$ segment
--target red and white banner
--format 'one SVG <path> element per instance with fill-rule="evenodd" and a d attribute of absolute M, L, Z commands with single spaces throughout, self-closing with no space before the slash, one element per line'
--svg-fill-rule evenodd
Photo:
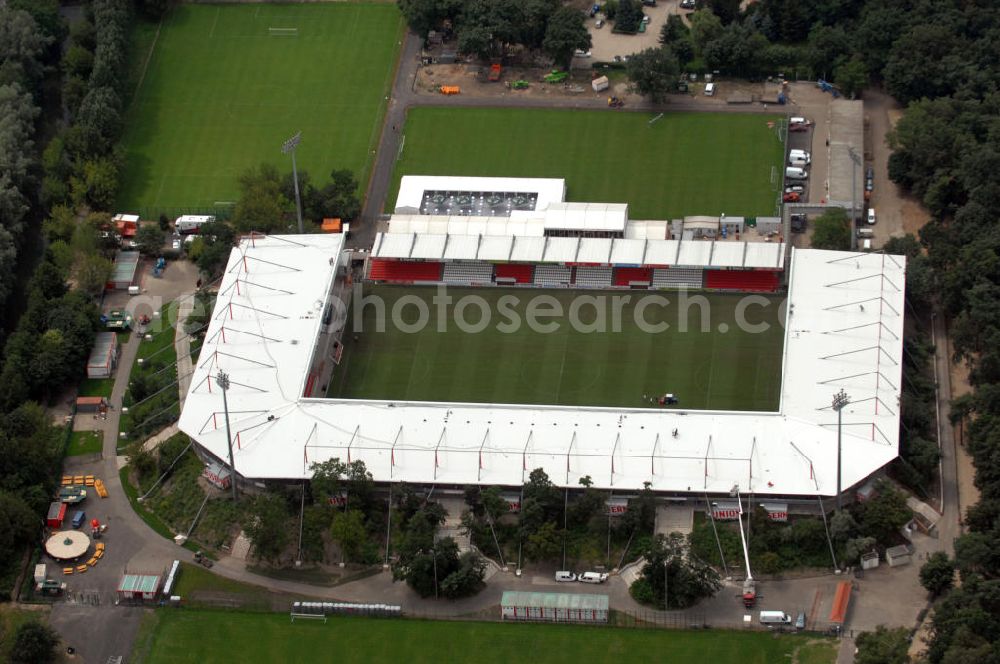
<path fill-rule="evenodd" d="M 329 497 L 328 502 L 331 506 L 338 507 L 344 507 L 347 503 L 348 493 L 345 491 L 341 491 L 339 495 Z"/>
<path fill-rule="evenodd" d="M 519 493 L 505 493 L 500 496 L 507 502 L 509 513 L 515 514 L 520 512 L 521 508 L 521 498 Z"/>
<path fill-rule="evenodd" d="M 712 517 L 716 520 L 738 520 L 740 512 L 739 507 L 735 502 L 731 503 L 723 503 L 721 502 L 712 504 Z"/>
<path fill-rule="evenodd" d="M 610 516 L 623 516 L 628 510 L 628 499 L 623 497 L 619 498 L 615 497 L 607 500 L 606 502 L 607 514 Z"/>

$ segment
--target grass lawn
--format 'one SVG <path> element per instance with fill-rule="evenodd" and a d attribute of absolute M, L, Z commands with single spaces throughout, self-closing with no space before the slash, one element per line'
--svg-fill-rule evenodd
<path fill-rule="evenodd" d="M 520 109 L 458 109 L 436 107 L 411 109 L 406 122 L 404 150 L 395 170 L 387 211 L 394 206 L 400 178 L 404 175 L 539 177 L 566 178 L 567 201 L 628 203 L 633 219 L 669 219 L 696 214 L 742 216 L 774 215 L 776 194 L 770 182 L 771 170 L 783 167 L 782 145 L 767 124 L 779 116 L 737 113 L 669 113 L 650 127 L 651 114 L 628 112 Z"/>
<path fill-rule="evenodd" d="M 437 289 L 379 286 L 367 288 L 366 296 L 379 296 L 390 313 L 403 296 L 419 298 L 429 306 L 431 324 L 411 334 L 387 322 L 384 333 L 375 330 L 376 307 L 364 307 L 361 333 L 349 322 L 343 360 L 334 375 L 328 393 L 330 397 L 598 406 L 652 407 L 644 396 L 675 392 L 684 408 L 751 410 L 776 410 L 780 385 L 783 328 L 778 322 L 778 299 L 771 299 L 768 308 L 750 306 L 745 317 L 748 322 L 767 322 L 769 330 L 755 334 L 740 330 L 734 322 L 741 295 L 698 295 L 708 304 L 709 324 L 703 333 L 701 306 L 681 307 L 679 295 L 670 294 L 670 306 L 661 306 L 662 296 L 635 293 L 621 311 L 619 332 L 612 331 L 613 299 L 628 294 L 593 291 L 478 289 L 449 288 L 447 292 L 457 304 L 465 295 L 483 298 L 492 314 L 490 324 L 480 333 L 463 332 L 455 322 L 454 305 L 446 312 L 447 330 L 437 331 L 437 307 L 430 302 Z M 558 323 L 559 328 L 550 334 L 536 331 L 526 324 L 529 299 L 546 297 L 570 313 L 573 299 L 595 297 L 606 304 L 608 333 L 587 332 L 570 325 L 571 317 L 537 320 Z M 498 311 L 498 299 L 512 295 L 520 299 L 511 309 L 524 323 L 511 333 L 497 328 L 508 318 Z M 644 332 L 635 322 L 638 311 L 649 324 L 666 323 L 670 327 L 659 333 Z M 582 323 L 594 322 L 595 308 L 582 306 L 578 318 Z M 463 318 L 472 324 L 479 320 L 479 308 L 467 307 Z M 406 323 L 417 319 L 416 307 L 412 304 L 401 310 Z M 641 298 L 650 298 L 644 310 L 637 306 Z"/>
<path fill-rule="evenodd" d="M 793 661 L 794 652 L 808 642 L 808 637 L 789 635 L 779 637 L 767 632 L 688 631 L 608 628 L 576 626 L 350 618 L 332 618 L 327 624 L 307 620 L 290 624 L 287 614 L 156 610 L 156 624 L 144 628 L 132 660 L 155 664 L 161 662 L 225 662 L 232 656 L 220 643 L 254 644 L 240 650 L 241 662 L 311 661 L 317 658 L 316 653 L 334 653 L 337 662 L 425 662 L 432 663 L 466 661 L 472 652 L 477 664 L 517 662 L 528 657 L 534 662 L 557 663 L 644 661 L 653 662 L 681 662 L 702 661 L 717 664 L 770 664 Z M 828 664 L 836 660 L 832 648 L 829 657 L 809 661 Z"/>
<path fill-rule="evenodd" d="M 179 5 L 164 18 L 146 71 L 127 115 L 125 177 L 117 200 L 120 208 L 152 213 L 180 207 L 213 208 L 215 203 L 237 199 L 237 174 L 266 160 L 290 171 L 290 159 L 280 151 L 281 143 L 301 130 L 303 140 L 297 152 L 298 171 L 308 171 L 315 181 L 325 180 L 333 168 L 350 168 L 364 185 L 367 180 L 404 23 L 394 3 L 292 4 L 254 4 L 244 5 Z M 145 24 L 136 31 L 135 39 L 143 45 L 150 41 L 151 25 Z M 269 28 L 296 28 L 298 33 L 273 36 Z M 145 54 L 136 53 L 137 68 Z M 138 81 L 139 68 L 130 75 Z"/>
<path fill-rule="evenodd" d="M 17 628 L 23 624 L 35 620 L 47 623 L 48 612 L 33 611 L 18 609 L 9 604 L 1 604 L 0 609 L 0 660 L 5 662 L 12 661 L 11 654 Z"/>
<path fill-rule="evenodd" d="M 114 379 L 109 378 L 105 379 L 95 379 L 87 378 L 82 381 L 79 386 L 79 396 L 84 397 L 101 397 L 110 398 L 114 383 Z"/>
<path fill-rule="evenodd" d="M 70 443 L 66 453 L 67 456 L 74 456 L 88 454 L 100 453 L 103 445 L 103 438 L 101 432 L 93 431 L 72 431 Z"/>

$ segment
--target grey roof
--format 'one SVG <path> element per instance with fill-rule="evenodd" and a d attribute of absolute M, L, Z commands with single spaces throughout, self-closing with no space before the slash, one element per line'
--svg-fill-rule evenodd
<path fill-rule="evenodd" d="M 502 596 L 501 606 L 535 607 L 547 608 L 576 609 L 607 611 L 609 606 L 609 599 L 607 595 L 595 594 L 551 593 L 514 591 L 505 591 Z"/>

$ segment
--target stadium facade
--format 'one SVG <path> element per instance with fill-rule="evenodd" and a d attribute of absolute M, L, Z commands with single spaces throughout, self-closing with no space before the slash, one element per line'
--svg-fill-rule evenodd
<path fill-rule="evenodd" d="M 311 476 L 310 464 L 336 457 L 344 461 L 363 460 L 377 482 L 444 486 L 481 485 L 519 486 L 540 466 L 558 486 L 574 487 L 588 474 L 597 487 L 632 493 L 647 484 L 665 494 L 728 494 L 733 486 L 762 497 L 833 496 L 837 486 L 838 429 L 831 397 L 843 388 L 852 398 L 842 412 L 842 488 L 858 484 L 897 456 L 906 259 L 890 255 L 792 249 L 786 271 L 780 235 L 772 242 L 687 234 L 683 223 L 631 222 L 618 206 L 599 204 L 612 219 L 601 222 L 593 204 L 569 204 L 535 195 L 536 209 L 508 215 L 420 215 L 420 206 L 446 203 L 424 193 L 457 191 L 453 178 L 422 181 L 420 193 L 407 192 L 408 208 L 393 216 L 365 260 L 365 277 L 376 278 L 376 262 L 436 263 L 434 270 L 381 272 L 385 282 L 441 283 L 646 289 L 678 287 L 616 278 L 620 270 L 702 270 L 699 286 L 711 288 L 709 271 L 780 272 L 787 286 L 780 404 L 776 412 L 646 409 L 328 399 L 321 397 L 341 351 L 338 310 L 348 298 L 359 255 L 345 251 L 341 235 L 274 236 L 245 238 L 230 256 L 180 419 L 180 428 L 195 440 L 203 455 L 228 464 L 229 451 L 222 394 L 214 378 L 221 371 L 229 375 L 228 406 L 235 471 L 243 481 L 300 481 Z M 508 265 L 567 267 L 570 281 L 556 284 L 501 278 Z M 465 178 L 466 191 L 504 192 L 503 181 Z M 513 193 L 553 192 L 559 184 L 531 192 L 530 181 L 516 181 Z M 579 268 L 607 268 L 596 283 L 591 272 L 578 283 Z M 489 264 L 492 277 L 479 270 L 453 269 L 468 263 Z M 521 203 L 521 198 L 498 195 L 503 205 Z M 535 253 L 513 254 L 525 242 Z M 550 234 L 545 221 L 559 217 Z M 723 283 L 739 291 L 739 280 Z"/>

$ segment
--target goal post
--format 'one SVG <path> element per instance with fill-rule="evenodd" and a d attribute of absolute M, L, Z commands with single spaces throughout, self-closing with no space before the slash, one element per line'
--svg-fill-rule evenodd
<path fill-rule="evenodd" d="M 282 37 L 298 37 L 298 27 L 269 27 L 268 32 L 269 36 Z"/>

